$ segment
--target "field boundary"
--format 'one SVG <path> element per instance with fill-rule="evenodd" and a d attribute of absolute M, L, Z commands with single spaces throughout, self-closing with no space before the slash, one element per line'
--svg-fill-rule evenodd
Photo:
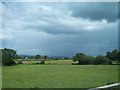
<path fill-rule="evenodd" d="M 120 83 L 114 83 L 116 84 L 112 84 L 99 87 L 88 89 L 89 90 L 97 90 L 106 89 L 118 86 L 120 86 Z"/>

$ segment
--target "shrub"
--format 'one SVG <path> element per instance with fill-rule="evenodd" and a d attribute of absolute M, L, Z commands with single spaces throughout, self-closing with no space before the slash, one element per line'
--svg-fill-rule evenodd
<path fill-rule="evenodd" d="M 80 61 L 79 59 L 79 64 L 84 65 L 90 64 L 89 63 L 89 62 L 86 58 L 85 60 L 81 59 Z"/>
<path fill-rule="evenodd" d="M 7 58 L 6 59 L 2 59 L 2 62 L 3 66 L 11 66 L 16 64 L 14 61 L 14 60 Z"/>
<path fill-rule="evenodd" d="M 45 64 L 45 60 L 41 60 L 40 64 Z"/>
<path fill-rule="evenodd" d="M 84 64 L 82 65 L 89 64 L 93 64 L 93 61 L 96 59 L 92 56 L 84 56 L 84 59 L 83 57 L 80 61 L 79 59 L 79 64 Z"/>
<path fill-rule="evenodd" d="M 45 61 L 43 60 L 40 61 L 42 62 L 33 62 L 30 64 L 34 65 L 43 64 L 45 64 Z"/>
<path fill-rule="evenodd" d="M 35 62 L 37 63 L 33 62 L 30 64 L 35 65 L 37 65 L 41 63 L 39 62 Z"/>
<path fill-rule="evenodd" d="M 112 60 L 108 59 L 106 59 L 106 63 L 107 65 L 111 65 L 112 64 Z"/>
<path fill-rule="evenodd" d="M 107 64 L 107 60 L 109 60 L 104 56 L 99 55 L 99 56 L 96 57 L 93 63 L 96 64 Z"/>
<path fill-rule="evenodd" d="M 18 64 L 23 64 L 22 60 L 20 60 L 19 59 Z"/>

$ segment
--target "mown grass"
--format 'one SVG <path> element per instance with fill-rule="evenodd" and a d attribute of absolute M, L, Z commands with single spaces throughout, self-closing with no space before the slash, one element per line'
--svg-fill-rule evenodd
<path fill-rule="evenodd" d="M 3 67 L 3 84 L 2 82 L 3 88 L 40 88 L 90 88 L 105 85 L 109 83 L 113 83 L 118 82 L 118 66 L 116 65 L 19 65 L 15 66 Z"/>

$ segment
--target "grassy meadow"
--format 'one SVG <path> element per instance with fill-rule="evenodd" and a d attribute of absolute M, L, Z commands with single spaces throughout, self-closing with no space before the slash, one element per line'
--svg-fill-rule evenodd
<path fill-rule="evenodd" d="M 2 84 L 3 88 L 90 88 L 105 85 L 118 82 L 118 66 L 116 65 L 73 65 L 67 64 L 71 62 L 68 59 L 68 61 L 66 61 L 65 60 L 65 64 L 67 62 L 67 63 L 66 65 L 50 65 L 51 62 L 51 64 L 56 62 L 56 61 L 47 61 L 45 65 L 20 65 L 3 67 L 2 70 L 3 80 Z M 63 64 L 63 61 L 59 62 Z M 58 60 L 57 62 L 58 63 Z"/>

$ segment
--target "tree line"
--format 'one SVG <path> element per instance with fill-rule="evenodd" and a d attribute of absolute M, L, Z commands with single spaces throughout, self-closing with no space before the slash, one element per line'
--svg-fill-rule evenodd
<path fill-rule="evenodd" d="M 90 64 L 112 64 L 113 62 L 117 62 L 115 63 L 120 64 L 120 50 L 114 50 L 110 52 L 107 52 L 105 56 L 100 55 L 95 57 L 93 56 L 89 56 L 82 53 L 78 53 L 74 56 L 73 57 L 73 61 L 78 61 L 79 66 L 80 65 L 85 64 L 85 65 Z M 18 52 L 12 49 L 3 48 L 5 49 L 0 49 L 0 52 L 2 52 L 1 57 L 2 55 L 2 65 L 5 66 L 15 65 L 17 63 L 15 63 L 14 59 L 17 59 L 22 58 L 16 53 Z M 43 56 L 42 56 L 38 54 L 37 55 L 29 57 L 29 59 L 49 59 L 49 57 L 47 55 Z"/>
<path fill-rule="evenodd" d="M 38 54 L 34 56 L 22 56 L 18 55 L 17 58 L 18 59 L 48 59 L 50 58 L 46 55 L 42 56 Z"/>
<path fill-rule="evenodd" d="M 2 65 L 4 66 L 8 66 L 15 65 L 16 64 L 14 60 L 15 59 L 26 59 L 26 57 L 22 57 L 16 53 L 18 52 L 12 49 L 3 48 L 5 49 L 0 49 L 0 52 L 3 52 L 1 53 L 2 61 Z M 43 60 L 48 59 L 50 58 L 46 55 L 42 56 L 38 54 L 34 56 L 27 57 L 27 59 L 40 59 Z M 45 61 L 40 62 L 42 63 Z M 20 63 L 22 62 L 20 61 L 19 61 Z"/>
<path fill-rule="evenodd" d="M 97 57 L 91 56 L 89 56 L 82 53 L 78 53 L 73 57 L 73 61 L 78 61 L 78 64 L 82 64 L 80 65 L 85 64 L 97 64 L 95 65 L 100 64 L 109 64 L 109 65 L 114 63 L 119 64 L 120 64 L 120 50 L 116 50 L 116 49 L 110 52 L 107 52 L 105 56 L 101 55 L 95 56 Z"/>

